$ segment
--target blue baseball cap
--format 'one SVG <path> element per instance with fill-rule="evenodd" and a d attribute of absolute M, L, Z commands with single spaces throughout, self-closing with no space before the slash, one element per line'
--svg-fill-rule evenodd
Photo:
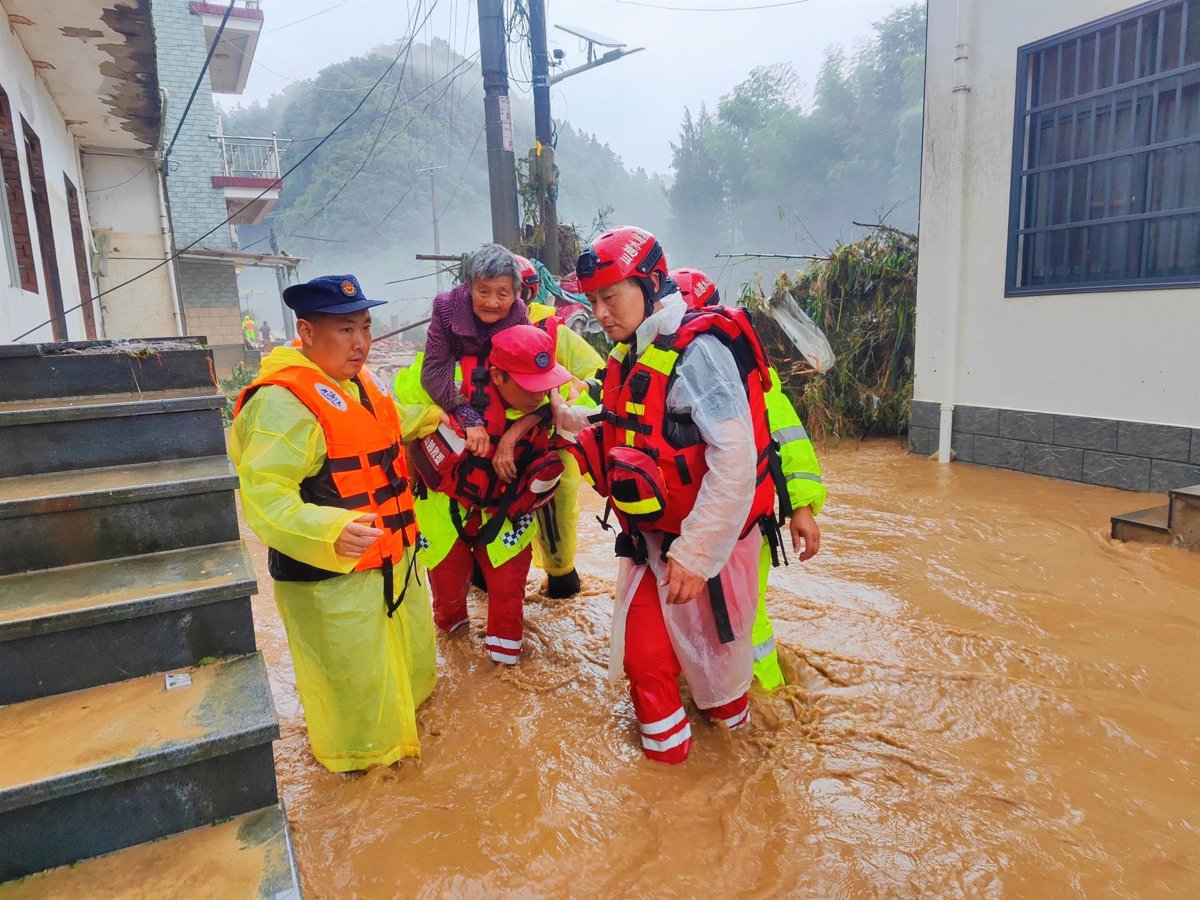
<path fill-rule="evenodd" d="M 365 296 L 357 279 L 352 275 L 328 275 L 315 278 L 305 283 L 290 286 L 283 291 L 283 301 L 300 318 L 309 313 L 332 314 L 347 314 L 382 305 L 388 301 L 370 300 Z"/>

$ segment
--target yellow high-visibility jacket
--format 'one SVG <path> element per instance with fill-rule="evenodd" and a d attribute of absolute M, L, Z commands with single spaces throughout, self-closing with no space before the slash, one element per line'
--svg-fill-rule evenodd
<path fill-rule="evenodd" d="M 772 438 L 779 444 L 783 471 L 793 509 L 809 506 L 815 516 L 822 510 L 826 497 L 826 489 L 812 442 L 793 405 L 782 389 L 778 373 L 771 368 L 771 388 L 764 396 Z M 778 658 L 773 627 L 768 615 L 765 601 L 771 564 L 770 547 L 764 542 L 760 563 L 759 602 L 752 632 L 755 678 L 766 690 L 774 690 L 786 683 Z"/>
<path fill-rule="evenodd" d="M 558 539 L 551 543 L 544 528 L 540 528 L 534 538 L 534 564 L 551 576 L 565 575 L 574 570 L 579 516 L 578 496 L 581 478 L 578 466 L 573 457 L 565 451 L 560 454 L 565 468 L 552 505 L 542 515 L 553 514 L 553 524 Z M 566 326 L 557 329 L 556 358 L 573 376 L 584 382 L 594 379 L 605 364 L 603 358 L 585 339 Z M 555 313 L 554 307 L 533 302 L 529 307 L 530 323 L 537 324 Z"/>

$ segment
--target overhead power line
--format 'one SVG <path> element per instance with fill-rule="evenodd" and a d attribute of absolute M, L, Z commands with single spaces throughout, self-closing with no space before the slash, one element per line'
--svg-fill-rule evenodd
<path fill-rule="evenodd" d="M 174 133 L 163 155 L 164 159 L 168 158 L 186 120 L 201 84 L 220 41 L 227 23 L 235 4 L 236 0 L 230 0 L 228 5 L 215 35 L 209 47 L 205 61 L 197 77 Z"/>
<path fill-rule="evenodd" d="M 827 260 L 828 256 L 820 256 L 797 254 L 761 253 L 734 253 L 730 254 L 720 253 L 714 253 L 714 257 L 719 258 L 764 259 L 794 259 L 817 260 Z"/>
<path fill-rule="evenodd" d="M 317 209 L 301 224 L 306 226 L 312 222 L 342 195 L 343 191 L 388 147 L 400 137 L 408 135 L 408 127 L 416 120 L 423 117 L 433 105 L 443 99 L 457 80 L 469 71 L 477 53 L 473 56 L 460 62 L 454 71 L 448 72 L 428 84 L 402 104 L 407 106 L 448 79 L 450 80 L 441 93 L 431 99 L 398 128 L 377 150 L 373 155 L 368 155 L 330 196 L 321 202 Z M 375 227 L 381 227 L 412 189 L 411 186 Z M 431 132 L 419 149 L 411 155 L 416 156 L 438 136 L 438 132 Z"/>
<path fill-rule="evenodd" d="M 403 283 L 414 281 L 436 276 L 440 274 L 454 272 L 454 267 L 441 267 L 435 271 L 418 275 L 385 282 L 387 285 Z"/>
<path fill-rule="evenodd" d="M 265 31 L 264 33 L 272 33 L 289 28 L 297 24 L 304 22 L 345 5 L 348 0 L 342 0 L 331 6 L 306 16 Z"/>
<path fill-rule="evenodd" d="M 144 163 L 141 167 L 130 176 L 121 182 L 116 184 L 100 188 L 85 189 L 85 194 L 89 194 L 103 192 L 116 189 L 125 185 L 137 178 L 147 167 L 150 163 Z"/>

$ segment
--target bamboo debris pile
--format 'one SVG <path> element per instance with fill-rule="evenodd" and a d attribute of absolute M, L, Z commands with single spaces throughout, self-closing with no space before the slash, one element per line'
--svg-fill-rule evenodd
<path fill-rule="evenodd" d="M 748 307 L 787 392 L 795 404 L 807 429 L 817 439 L 831 440 L 906 433 L 913 388 L 917 255 L 917 236 L 882 224 L 858 242 L 837 245 L 829 256 L 792 277 L 781 273 L 768 297 L 760 284 L 744 286 L 741 301 Z M 788 292 L 826 334 L 838 359 L 829 372 L 816 373 L 766 311 L 768 305 L 776 304 Z"/>

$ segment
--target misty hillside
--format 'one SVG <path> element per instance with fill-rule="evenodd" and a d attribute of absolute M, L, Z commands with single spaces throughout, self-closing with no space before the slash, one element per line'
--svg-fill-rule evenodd
<path fill-rule="evenodd" d="M 852 223 L 887 223 L 909 230 L 916 230 L 920 172 L 925 30 L 924 3 L 900 9 L 874 25 L 874 38 L 850 57 L 838 48 L 828 49 L 816 83 L 810 92 L 800 85 L 790 64 L 775 62 L 756 69 L 713 108 L 685 112 L 678 141 L 672 145 L 674 178 L 669 191 L 672 240 L 701 265 L 713 265 L 713 252 L 803 253 L 825 255 L 838 240 L 848 241 L 864 233 Z M 776 270 L 797 264 L 773 263 Z"/>
<path fill-rule="evenodd" d="M 725 292 L 736 294 L 740 282 L 806 265 L 800 260 L 715 259 L 714 253 L 787 253 L 824 255 L 836 243 L 863 235 L 853 222 L 880 222 L 915 231 L 919 190 L 925 26 L 924 5 L 914 3 L 875 24 L 873 37 L 850 55 L 835 47 L 828 49 L 817 81 L 811 88 L 799 83 L 789 62 L 765 60 L 709 110 L 676 96 L 680 127 L 668 180 L 628 169 L 600 137 L 588 136 L 557 119 L 560 221 L 576 223 L 585 239 L 593 235 L 597 220 L 646 226 L 662 238 L 672 264 L 706 268 Z M 354 271 L 370 286 L 411 278 L 389 290 L 389 296 L 411 303 L 394 309 L 401 319 L 416 318 L 434 292 L 429 263 L 417 264 L 413 254 L 432 251 L 430 177 L 419 169 L 437 165 L 436 184 L 442 252 L 470 250 L 491 237 L 481 73 L 475 56 L 464 58 L 438 38 L 431 45 L 415 44 L 404 66 L 397 66 L 354 119 L 285 182 L 282 200 L 264 226 L 242 229 L 241 245 L 266 244 L 268 226 L 273 227 L 281 250 L 313 259 L 306 271 Z M 323 69 L 315 78 L 292 85 L 264 106 L 237 107 L 226 114 L 226 133 L 260 135 L 274 131 L 295 141 L 284 164 L 293 163 L 350 111 L 399 49 L 393 44 Z M 516 83 L 511 92 L 518 157 L 533 143 L 532 107 Z M 267 298 L 276 292 L 266 281 L 257 290 Z"/>
<path fill-rule="evenodd" d="M 373 281 L 388 281 L 430 270 L 413 259 L 416 252 L 432 252 L 430 176 L 422 168 L 444 166 L 435 173 L 442 251 L 450 254 L 471 249 L 491 237 L 481 70 L 475 58 L 464 59 L 438 38 L 432 45 L 414 44 L 406 65 L 397 65 L 354 119 L 286 180 L 281 201 L 263 227 L 241 229 L 242 247 L 265 239 L 268 226 L 274 228 L 279 247 L 287 252 L 313 258 L 318 266 L 357 270 Z M 576 223 L 587 238 L 601 209 L 612 207 L 611 221 L 634 221 L 662 230 L 669 219 L 664 182 L 641 171 L 630 172 L 605 144 L 558 121 L 557 161 L 562 172 L 559 197 L 560 221 Z M 343 118 L 393 58 L 399 47 L 391 45 L 322 69 L 317 77 L 291 86 L 264 105 L 234 108 L 225 114 L 225 133 L 263 135 L 274 133 L 295 140 L 283 163 L 290 166 Z M 512 101 L 517 153 L 527 152 L 533 141 L 532 106 L 514 90 Z"/>

